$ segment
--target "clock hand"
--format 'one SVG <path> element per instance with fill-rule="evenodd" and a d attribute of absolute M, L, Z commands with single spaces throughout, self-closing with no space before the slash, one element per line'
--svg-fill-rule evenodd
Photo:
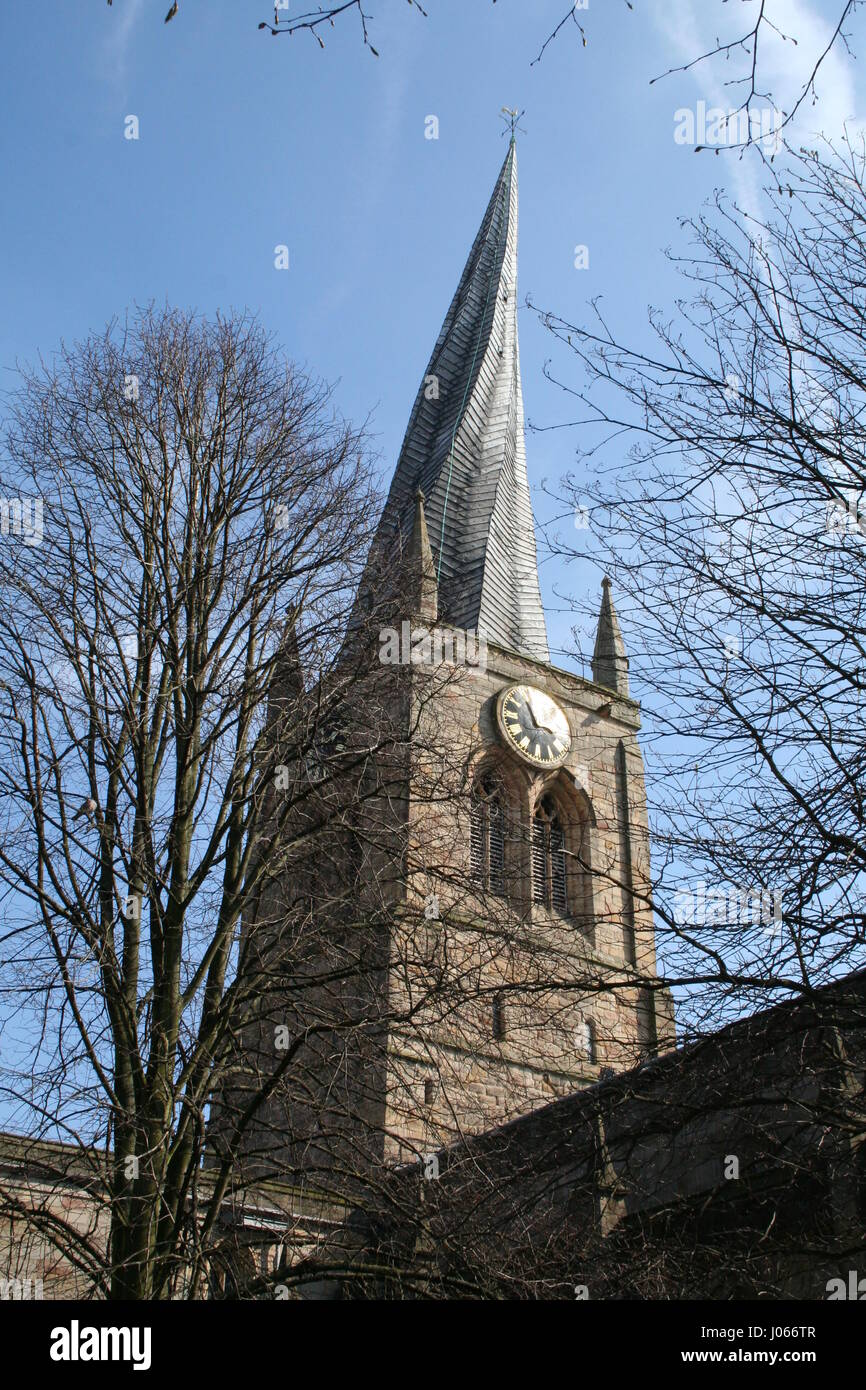
<path fill-rule="evenodd" d="M 553 732 L 548 726 L 541 721 L 533 705 L 530 697 L 527 697 L 527 704 L 529 711 L 537 730 L 545 732 L 549 734 Z"/>
<path fill-rule="evenodd" d="M 541 723 L 537 713 L 533 705 L 531 696 L 527 696 L 527 706 L 531 717 L 536 728 L 541 728 Z"/>

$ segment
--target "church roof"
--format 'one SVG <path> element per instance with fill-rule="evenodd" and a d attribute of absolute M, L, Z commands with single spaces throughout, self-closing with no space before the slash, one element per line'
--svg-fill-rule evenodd
<path fill-rule="evenodd" d="M 377 536 L 377 549 L 410 543 L 418 488 L 423 491 L 427 524 L 439 591 L 439 610 L 444 620 L 464 629 L 483 631 L 489 641 L 546 662 L 550 659 L 540 595 L 535 536 L 527 476 L 517 324 L 518 183 L 513 139 L 415 400 Z"/>

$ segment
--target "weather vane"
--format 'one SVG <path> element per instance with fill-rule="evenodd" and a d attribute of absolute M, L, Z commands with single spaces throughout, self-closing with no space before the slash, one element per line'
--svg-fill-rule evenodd
<path fill-rule="evenodd" d="M 502 106 L 501 110 L 502 114 L 501 119 L 509 126 L 512 140 L 514 139 L 515 132 L 526 133 L 524 129 L 518 125 L 519 119 L 525 114 L 525 110 L 518 111 L 516 108 L 510 108 Z M 503 130 L 502 134 L 507 133 Z"/>

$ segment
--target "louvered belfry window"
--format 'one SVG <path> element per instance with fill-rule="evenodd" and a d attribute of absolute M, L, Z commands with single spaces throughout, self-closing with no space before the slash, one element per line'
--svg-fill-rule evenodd
<path fill-rule="evenodd" d="M 562 825 L 553 802 L 550 797 L 544 797 L 535 812 L 532 828 L 532 886 L 533 900 L 562 915 L 567 915 L 568 908 L 566 874 L 565 839 Z"/>
<path fill-rule="evenodd" d="M 501 792 L 491 778 L 483 778 L 473 790 L 471 813 L 471 871 L 473 880 L 487 890 L 498 895 L 504 894 L 504 813 Z"/>

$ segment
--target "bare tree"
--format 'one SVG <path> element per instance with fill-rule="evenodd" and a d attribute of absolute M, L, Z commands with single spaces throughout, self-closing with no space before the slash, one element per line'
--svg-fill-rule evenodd
<path fill-rule="evenodd" d="M 656 349 L 623 346 L 596 304 L 589 327 L 545 315 L 550 330 L 586 373 L 581 385 L 548 368 L 576 405 L 583 468 L 567 480 L 564 498 L 590 522 L 588 546 L 553 538 L 562 554 L 591 556 L 614 574 L 637 649 L 631 654 L 651 716 L 649 781 L 665 938 L 660 951 L 668 973 L 692 999 L 692 1025 L 700 1030 L 736 1009 L 767 1003 L 781 991 L 807 991 L 863 963 L 864 938 L 864 585 L 863 284 L 866 252 L 863 144 L 795 154 L 767 191 L 770 213 L 760 223 L 718 196 L 713 212 L 687 224 L 697 247 L 680 265 L 696 292 L 670 322 L 657 310 L 650 316 Z"/>
<path fill-rule="evenodd" d="M 753 5 L 752 0 L 740 0 L 747 6 L 745 23 L 741 28 L 729 15 L 733 28 L 730 36 L 723 40 L 716 37 L 705 51 L 653 78 L 653 83 L 675 74 L 691 71 L 714 64 L 718 71 L 725 71 L 722 65 L 734 60 L 734 74 L 726 77 L 725 84 L 735 98 L 736 112 L 746 116 L 746 129 L 742 140 L 728 142 L 727 149 L 740 149 L 759 144 L 752 122 L 753 113 L 766 102 L 774 102 L 779 113 L 775 136 L 778 142 L 807 100 L 814 105 L 819 99 L 818 78 L 825 61 L 834 49 L 841 49 L 850 54 L 850 26 L 863 0 L 840 0 L 828 20 L 827 38 L 815 41 L 811 50 L 807 50 L 807 73 L 804 79 L 794 83 L 788 93 L 779 95 L 765 89 L 764 54 L 767 45 L 775 40 L 790 46 L 791 50 L 799 48 L 802 40 L 791 24 L 782 28 L 766 0 Z M 705 145 L 697 149 L 718 149 L 722 146 Z"/>
<path fill-rule="evenodd" d="M 271 768 L 264 741 L 268 690 L 285 644 L 286 621 L 313 671 L 334 659 L 376 503 L 360 435 L 331 416 L 328 391 L 285 365 L 251 319 L 200 321 L 183 313 L 148 311 L 28 373 L 11 405 L 3 491 L 33 524 L 5 537 L 0 554 L 4 838 L 0 866 L 5 892 L 5 966 L 26 1020 L 4 1088 L 23 1130 L 103 1148 L 110 1255 L 82 1238 L 77 1256 L 106 1291 L 134 1297 L 157 1295 L 172 1271 L 202 1150 L 206 1102 L 239 1006 L 231 985 L 238 923 L 262 872 L 255 855 Z M 315 711 L 298 725 L 294 735 L 304 743 L 316 737 Z"/>

